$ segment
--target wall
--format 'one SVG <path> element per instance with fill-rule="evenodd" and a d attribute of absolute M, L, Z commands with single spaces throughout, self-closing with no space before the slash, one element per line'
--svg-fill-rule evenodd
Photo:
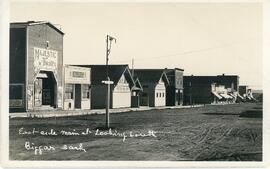
<path fill-rule="evenodd" d="M 106 104 L 105 104 L 106 99 L 107 87 L 106 85 L 92 85 L 91 88 L 91 109 L 98 109 L 105 108 Z"/>
<path fill-rule="evenodd" d="M 129 85 L 126 80 L 124 76 L 125 75 L 122 75 L 119 81 L 115 87 L 114 86 L 113 93 L 113 98 L 112 102 L 113 104 L 113 108 L 130 107 L 131 107 L 131 91 L 129 87 Z"/>
<path fill-rule="evenodd" d="M 39 24 L 41 25 L 36 25 L 28 26 L 28 46 L 27 50 L 28 60 L 27 64 L 28 66 L 27 70 L 28 76 L 28 89 L 27 93 L 29 93 L 29 95 L 34 94 L 33 85 L 35 84 L 33 83 L 39 71 L 39 69 L 35 68 L 34 65 L 34 47 L 45 49 L 46 49 L 47 45 L 46 41 L 49 41 L 49 50 L 52 50 L 57 51 L 57 68 L 53 73 L 57 81 L 57 85 L 56 88 L 57 92 L 55 95 L 57 96 L 55 101 L 56 105 L 58 108 L 62 108 L 62 103 L 63 103 L 62 99 L 63 95 L 62 91 L 63 89 L 63 76 L 62 78 L 63 70 L 63 35 L 58 32 L 54 29 L 46 24 Z M 28 98 L 28 109 L 33 109 L 33 99 L 30 95 Z"/>
<path fill-rule="evenodd" d="M 10 31 L 10 59 L 9 72 L 10 94 L 10 112 L 21 111 L 25 111 L 26 107 L 26 99 L 25 101 L 26 95 L 26 82 L 26 50 L 26 29 L 24 28 L 11 28 Z"/>
<path fill-rule="evenodd" d="M 154 99 L 155 97 L 154 101 L 155 100 L 154 106 L 165 106 L 166 104 L 166 88 L 164 82 L 160 80 L 158 84 L 156 85 L 155 90 L 155 94 Z"/>

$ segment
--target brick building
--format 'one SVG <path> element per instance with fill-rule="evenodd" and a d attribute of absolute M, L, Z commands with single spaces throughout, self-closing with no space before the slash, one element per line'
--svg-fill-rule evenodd
<path fill-rule="evenodd" d="M 64 33 L 52 24 L 48 22 L 37 22 L 32 21 L 28 22 L 12 23 L 10 25 L 10 98 L 10 111 L 27 111 L 45 109 L 55 109 L 57 108 L 62 109 L 63 97 L 62 93 L 63 83 L 62 70 L 63 72 L 63 39 Z"/>

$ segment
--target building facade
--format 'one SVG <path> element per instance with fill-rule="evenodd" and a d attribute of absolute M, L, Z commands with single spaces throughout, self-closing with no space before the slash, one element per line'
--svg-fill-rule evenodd
<path fill-rule="evenodd" d="M 166 88 L 166 105 L 169 106 L 174 106 L 183 105 L 183 74 L 184 70 L 182 69 L 177 68 L 173 69 L 165 69 L 165 72 L 167 76 L 169 81 L 169 85 Z"/>
<path fill-rule="evenodd" d="M 91 75 L 90 68 L 88 68 L 72 66 L 67 65 L 66 67 L 65 65 L 65 71 L 64 75 L 65 79 L 64 96 L 64 108 L 65 110 L 84 109 L 90 109 L 91 99 L 91 78 L 90 80 Z"/>
<path fill-rule="evenodd" d="M 113 83 L 110 87 L 110 108 L 118 108 L 131 107 L 132 88 L 136 85 L 135 84 L 130 72 L 128 65 L 108 65 L 108 74 L 110 79 Z M 91 108 L 94 109 L 101 109 L 106 107 L 106 105 L 107 85 L 101 82 L 106 80 L 107 79 L 106 70 L 106 65 L 78 65 L 78 66 L 91 68 Z"/>
<path fill-rule="evenodd" d="M 142 86 L 143 91 L 140 94 L 140 105 L 143 106 L 148 106 L 152 107 L 161 106 L 166 106 L 166 87 L 169 83 L 169 81 L 164 70 L 158 69 L 135 69 L 134 72 L 134 77 L 138 78 L 139 79 Z"/>
<path fill-rule="evenodd" d="M 214 102 L 223 101 L 232 102 L 230 101 L 235 101 L 238 96 L 239 82 L 239 77 L 236 75 L 232 75 L 228 76 L 223 74 L 224 75 L 212 76 L 184 76 L 184 104 L 188 105 L 197 104 L 209 104 Z"/>
<path fill-rule="evenodd" d="M 10 94 L 10 111 L 25 111 L 49 109 L 62 109 L 63 105 L 63 71 L 63 39 L 64 33 L 49 22 L 31 22 L 13 23 L 10 24 Z"/>

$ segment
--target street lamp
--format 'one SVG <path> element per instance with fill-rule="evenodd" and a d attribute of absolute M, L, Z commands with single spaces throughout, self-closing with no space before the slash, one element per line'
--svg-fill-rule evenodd
<path fill-rule="evenodd" d="M 111 51 L 111 45 L 113 40 L 116 44 L 116 38 L 115 38 L 111 36 L 107 35 L 106 38 L 106 80 L 105 80 L 101 82 L 107 85 L 106 103 L 106 128 L 109 128 L 110 127 L 109 122 L 110 124 L 109 115 L 110 98 L 110 85 L 113 84 L 113 81 L 110 81 L 109 74 L 109 68 L 108 64 L 109 60 L 109 55 Z"/>

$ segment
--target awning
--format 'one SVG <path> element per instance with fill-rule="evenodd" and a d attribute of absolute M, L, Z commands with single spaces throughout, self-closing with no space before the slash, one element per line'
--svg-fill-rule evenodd
<path fill-rule="evenodd" d="M 39 73 L 37 76 L 37 78 L 48 78 L 48 75 L 45 73 Z"/>
<path fill-rule="evenodd" d="M 215 96 L 219 99 L 223 99 L 222 98 L 218 93 L 214 92 L 212 92 L 214 95 Z"/>
<path fill-rule="evenodd" d="M 224 93 L 219 94 L 224 98 L 227 99 L 231 99 L 233 97 Z"/>
<path fill-rule="evenodd" d="M 237 96 L 231 93 L 229 93 L 229 95 L 236 99 L 237 97 Z"/>
<path fill-rule="evenodd" d="M 238 93 L 237 92 L 237 96 L 242 99 L 245 99 Z"/>

